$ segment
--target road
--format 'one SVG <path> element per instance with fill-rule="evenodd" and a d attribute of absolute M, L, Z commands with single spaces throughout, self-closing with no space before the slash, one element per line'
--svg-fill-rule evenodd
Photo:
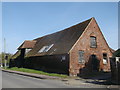
<path fill-rule="evenodd" d="M 61 81 L 58 80 L 40 79 L 29 77 L 16 74 L 4 72 L 2 72 L 2 87 L 5 88 L 68 88 L 71 86 L 66 85 Z"/>
<path fill-rule="evenodd" d="M 70 80 L 70 81 L 66 83 L 65 81 L 59 80 L 53 79 L 55 80 L 51 79 L 41 79 L 25 76 L 16 74 L 4 72 L 2 72 L 2 88 L 106 88 L 106 86 L 102 85 L 97 85 L 93 84 L 85 83 L 82 81 L 77 82 L 73 80 Z"/>

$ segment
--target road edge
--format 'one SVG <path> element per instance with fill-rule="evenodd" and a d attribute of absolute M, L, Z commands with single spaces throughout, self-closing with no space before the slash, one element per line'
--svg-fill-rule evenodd
<path fill-rule="evenodd" d="M 37 78 L 42 79 L 62 79 L 60 77 L 52 76 L 50 76 L 39 74 L 30 73 L 18 71 L 9 70 L 1 69 L 2 71 L 10 73 L 13 73 L 26 76 Z"/>

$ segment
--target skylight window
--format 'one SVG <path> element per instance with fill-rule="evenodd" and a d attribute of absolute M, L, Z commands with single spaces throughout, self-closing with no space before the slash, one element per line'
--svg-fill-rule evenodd
<path fill-rule="evenodd" d="M 52 45 L 44 46 L 43 45 L 43 49 L 42 47 L 38 52 L 40 53 L 49 51 L 53 46 L 55 44 L 50 44 Z"/>
<path fill-rule="evenodd" d="M 45 51 L 47 47 L 48 46 L 42 46 L 44 47 L 40 49 L 39 52 L 39 53 L 44 52 L 45 52 Z"/>
<path fill-rule="evenodd" d="M 50 50 L 53 46 L 55 44 L 52 44 L 48 46 L 47 45 L 46 52 Z"/>

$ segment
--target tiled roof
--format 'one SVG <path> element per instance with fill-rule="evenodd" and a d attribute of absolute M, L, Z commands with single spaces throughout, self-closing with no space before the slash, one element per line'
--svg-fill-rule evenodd
<path fill-rule="evenodd" d="M 78 24 L 71 27 L 55 33 L 51 34 L 35 39 L 33 39 L 37 42 L 36 43 L 33 49 L 29 52 L 27 56 L 37 56 L 48 55 L 61 54 L 68 53 L 69 51 L 72 47 L 82 34 L 83 33 L 85 29 L 88 25 L 90 22 L 92 18 L 90 19 Z M 46 52 L 39 53 L 39 50 L 45 46 L 48 46 L 52 44 L 55 44 L 50 48 L 51 49 Z M 27 45 L 24 45 L 19 48 L 23 48 L 30 47 L 28 43 Z"/>
<path fill-rule="evenodd" d="M 35 45 L 36 41 L 34 40 L 29 41 L 31 40 L 25 40 L 27 41 L 24 41 L 20 47 L 17 49 L 21 49 L 25 48 L 29 49 L 33 49 L 33 48 Z"/>

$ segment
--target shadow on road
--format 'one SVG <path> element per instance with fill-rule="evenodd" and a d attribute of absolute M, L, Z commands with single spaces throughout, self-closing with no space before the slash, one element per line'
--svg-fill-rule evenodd
<path fill-rule="evenodd" d="M 104 85 L 116 85 L 112 83 L 111 80 L 111 73 L 109 72 L 92 72 L 94 73 L 88 75 L 84 75 L 78 76 L 85 81 L 87 83 L 95 84 Z"/>

